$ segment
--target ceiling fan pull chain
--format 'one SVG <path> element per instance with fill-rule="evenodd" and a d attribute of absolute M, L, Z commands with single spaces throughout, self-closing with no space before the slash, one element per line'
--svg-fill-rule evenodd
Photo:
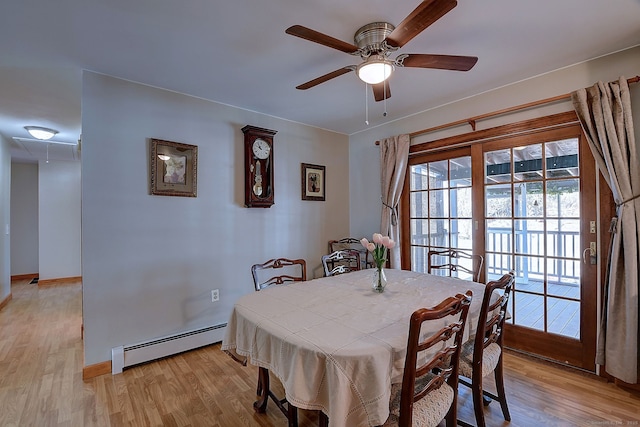
<path fill-rule="evenodd" d="M 368 109 L 368 86 L 369 86 L 366 82 L 365 85 L 365 109 L 366 113 L 365 122 L 366 125 L 369 125 L 369 121 L 368 118 L 369 114 Z"/>
<path fill-rule="evenodd" d="M 387 99 L 387 90 L 386 92 L 387 87 L 387 83 L 386 78 L 387 80 L 388 76 L 385 76 L 385 81 L 383 82 L 384 98 L 383 103 L 384 101 L 384 108 L 383 117 L 386 117 L 387 115 L 386 101 Z"/>
<path fill-rule="evenodd" d="M 47 143 L 46 148 L 46 162 L 48 165 L 49 161 L 49 145 L 51 144 Z"/>

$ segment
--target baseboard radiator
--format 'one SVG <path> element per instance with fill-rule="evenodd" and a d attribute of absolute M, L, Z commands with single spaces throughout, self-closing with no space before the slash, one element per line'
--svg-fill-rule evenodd
<path fill-rule="evenodd" d="M 186 332 L 168 336 L 140 343 L 112 348 L 112 374 L 116 374 L 121 373 L 124 368 L 190 350 L 222 341 L 224 334 L 226 323 L 202 328 Z"/>

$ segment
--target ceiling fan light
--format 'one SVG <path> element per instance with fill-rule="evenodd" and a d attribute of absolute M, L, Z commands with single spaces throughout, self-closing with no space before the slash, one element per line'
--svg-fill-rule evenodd
<path fill-rule="evenodd" d="M 43 127 L 35 126 L 25 126 L 25 128 L 29 133 L 32 136 L 37 139 L 44 140 L 48 140 L 58 133 L 58 131 L 51 129 Z"/>
<path fill-rule="evenodd" d="M 391 62 L 381 57 L 372 57 L 358 66 L 357 71 L 358 77 L 367 84 L 378 84 L 386 80 L 391 74 L 393 70 L 393 66 Z"/>

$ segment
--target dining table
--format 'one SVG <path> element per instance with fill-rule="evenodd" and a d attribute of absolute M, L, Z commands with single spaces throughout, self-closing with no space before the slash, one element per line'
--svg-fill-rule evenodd
<path fill-rule="evenodd" d="M 471 290 L 474 296 L 470 307 L 463 341 L 473 337 L 477 324 L 484 288 L 483 284 L 455 278 L 397 269 L 385 269 L 388 284 L 381 294 L 372 290 L 373 268 L 339 275 L 275 286 L 241 296 L 235 303 L 228 322 L 221 348 L 246 358 L 249 363 L 275 375 L 283 385 L 287 401 L 296 408 L 321 411 L 333 427 L 372 426 L 383 425 L 389 416 L 391 385 L 402 382 L 410 316 L 416 309 L 433 307 L 448 297 Z M 426 334 L 437 331 L 445 324 L 431 321 L 424 324 L 421 333 Z M 266 406 L 265 389 L 262 404 Z"/>

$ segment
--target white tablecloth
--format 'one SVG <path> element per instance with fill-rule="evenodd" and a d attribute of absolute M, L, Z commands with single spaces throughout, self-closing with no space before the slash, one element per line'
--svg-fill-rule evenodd
<path fill-rule="evenodd" d="M 331 427 L 375 425 L 382 425 L 388 417 L 391 383 L 401 383 L 405 357 L 410 315 L 418 308 L 434 306 L 446 298 L 471 289 L 474 293 L 465 334 L 468 338 L 475 331 L 484 285 L 468 281 L 399 270 L 386 270 L 388 284 L 383 294 L 374 293 L 371 288 L 373 270 L 364 270 L 337 276 L 273 287 L 241 297 L 236 303 L 227 326 L 222 350 L 235 350 L 239 355 L 247 356 L 250 363 L 268 369 L 280 379 L 284 386 L 287 400 L 299 408 L 321 410 L 328 415 Z M 432 324 L 434 332 L 442 325 Z"/>

